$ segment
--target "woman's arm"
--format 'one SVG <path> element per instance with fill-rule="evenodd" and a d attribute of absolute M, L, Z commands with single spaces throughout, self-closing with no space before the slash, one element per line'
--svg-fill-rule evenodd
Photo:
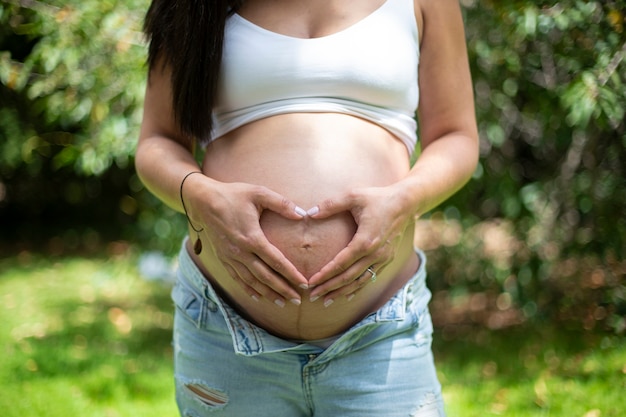
<path fill-rule="evenodd" d="M 322 218 L 343 211 L 350 211 L 358 225 L 357 232 L 346 248 L 309 280 L 310 284 L 318 286 L 311 293 L 312 298 L 324 297 L 324 301 L 341 296 L 350 296 L 371 281 L 357 279 L 370 267 L 379 272 L 392 260 L 400 239 L 407 227 L 412 227 L 414 218 L 429 211 L 458 191 L 471 177 L 476 167 L 479 153 L 472 84 L 469 69 L 461 11 L 457 0 L 415 0 L 416 17 L 422 32 L 419 70 L 420 102 L 418 112 L 422 153 L 406 178 L 388 187 L 357 189 L 342 197 L 325 201 L 318 206 L 319 212 L 311 217 Z"/>
<path fill-rule="evenodd" d="M 268 209 L 293 220 L 302 219 L 294 203 L 264 187 L 245 184 L 228 184 L 219 182 L 199 173 L 188 177 L 184 184 L 183 195 L 190 220 L 196 229 L 204 228 L 202 236 L 210 241 L 205 242 L 205 249 L 215 251 L 225 267 L 252 298 L 265 297 L 279 305 L 283 305 L 286 299 L 298 304 L 301 298 L 295 288 L 307 284 L 306 279 L 279 250 L 268 241 L 260 226 L 259 221 L 262 211 Z M 170 207 L 180 212 L 184 211 L 181 199 L 181 182 L 188 173 L 200 170 L 193 156 L 193 140 L 181 133 L 176 124 L 173 115 L 170 76 L 168 68 L 158 64 L 150 72 L 145 98 L 144 113 L 136 155 L 136 170 L 143 183 L 156 196 Z"/>

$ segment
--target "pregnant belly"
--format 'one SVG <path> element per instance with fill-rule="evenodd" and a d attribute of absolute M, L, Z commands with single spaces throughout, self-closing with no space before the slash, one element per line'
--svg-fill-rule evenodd
<path fill-rule="evenodd" d="M 330 198 L 339 197 L 356 188 L 385 186 L 397 181 L 405 175 L 409 168 L 406 147 L 388 133 L 361 120 L 344 116 L 314 114 L 280 116 L 256 122 L 215 141 L 208 148 L 204 158 L 203 169 L 206 175 L 223 182 L 242 182 L 262 185 L 286 197 L 304 209 L 308 209 Z M 246 318 L 267 330 L 282 337 L 298 339 L 318 339 L 334 335 L 344 330 L 381 305 L 402 286 L 406 278 L 415 271 L 415 257 L 412 248 L 412 233 L 408 231 L 394 258 L 379 275 L 375 285 L 366 285 L 352 301 L 340 296 L 328 309 L 321 300 L 309 302 L 310 290 L 301 290 L 302 304 L 298 306 L 289 303 L 281 310 L 270 300 L 254 301 L 230 276 L 212 250 L 203 250 L 196 262 L 229 302 Z M 266 209 L 261 215 L 260 224 L 269 241 L 281 251 L 305 277 L 309 278 L 336 256 L 353 239 L 357 226 L 351 214 L 347 211 L 325 219 L 290 220 Z"/>
<path fill-rule="evenodd" d="M 308 278 L 318 271 L 326 264 L 341 250 L 350 242 L 356 230 L 356 223 L 349 213 L 340 214 L 326 219 L 316 220 L 309 218 L 302 221 L 295 221 L 284 218 L 270 211 L 265 211 L 261 218 L 261 225 L 269 241 L 285 254 L 285 255 L 304 276 Z"/>

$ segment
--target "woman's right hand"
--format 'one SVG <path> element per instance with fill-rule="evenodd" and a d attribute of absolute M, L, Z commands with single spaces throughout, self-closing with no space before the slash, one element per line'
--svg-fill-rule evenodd
<path fill-rule="evenodd" d="M 306 215 L 305 211 L 281 195 L 263 186 L 241 183 L 225 183 L 216 181 L 199 173 L 188 178 L 183 191 L 190 219 L 196 229 L 204 228 L 201 238 L 210 248 L 233 278 L 253 299 L 259 300 L 262 296 L 282 308 L 287 300 L 297 305 L 301 303 L 300 295 L 294 288 L 307 288 L 307 280 L 283 254 L 280 250 L 270 243 L 260 225 L 260 218 L 263 210 L 270 210 L 288 219 L 299 220 Z"/>

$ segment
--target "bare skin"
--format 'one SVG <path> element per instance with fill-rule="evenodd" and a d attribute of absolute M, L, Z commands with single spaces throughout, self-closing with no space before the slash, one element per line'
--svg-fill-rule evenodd
<path fill-rule="evenodd" d="M 421 100 L 419 113 L 422 154 L 411 169 L 406 147 L 389 132 L 367 121 L 341 114 L 288 114 L 255 121 L 213 142 L 207 149 L 201 174 L 191 175 L 185 183 L 184 196 L 193 225 L 204 228 L 201 237 L 205 248 L 195 261 L 223 297 L 247 318 L 280 337 L 300 339 L 318 339 L 336 335 L 385 303 L 416 271 L 419 262 L 413 251 L 413 224 L 415 217 L 429 210 L 458 190 L 469 178 L 475 169 L 478 151 L 472 92 L 459 7 L 453 0 L 414 1 L 421 42 L 420 86 Z M 178 132 L 172 116 L 168 70 L 152 70 L 146 96 L 144 120 L 136 158 L 138 173 L 151 191 L 169 205 L 182 212 L 178 194 L 181 179 L 189 172 L 199 170 L 191 152 L 191 141 Z M 289 36 L 305 38 L 328 36 L 359 21 L 385 3 L 381 0 L 356 1 L 334 0 L 248 0 L 239 13 L 245 18 L 269 30 Z M 377 281 L 372 283 L 369 266 L 377 272 Z"/>
<path fill-rule="evenodd" d="M 406 176 L 409 169 L 406 147 L 385 130 L 359 119 L 333 114 L 289 114 L 266 119 L 246 126 L 214 142 L 207 151 L 204 161 L 204 174 L 223 183 L 243 183 L 264 185 L 304 208 L 310 208 L 327 199 L 341 197 L 355 188 L 385 187 Z M 417 269 L 417 258 L 412 247 L 413 235 L 410 219 L 394 245 L 394 259 L 386 265 L 376 265 L 377 281 L 369 286 L 371 274 L 365 271 L 366 266 L 354 276 L 350 276 L 350 283 L 357 278 L 362 287 L 352 299 L 346 295 L 311 302 L 311 290 L 299 290 L 300 303 L 287 302 L 283 308 L 278 309 L 270 303 L 274 300 L 258 294 L 259 302 L 254 301 L 242 286 L 231 278 L 227 268 L 220 268 L 219 256 L 212 250 L 203 251 L 196 260 L 216 287 L 252 321 L 282 336 L 301 339 L 317 339 L 336 334 L 377 308 L 399 289 Z M 322 219 L 307 217 L 298 220 L 288 219 L 271 211 L 264 211 L 260 218 L 260 225 L 269 241 L 283 253 L 308 280 L 347 246 L 354 236 L 357 225 L 351 213 L 344 211 Z M 271 135 L 258 135 L 269 131 Z M 211 240 L 203 235 L 202 240 Z"/>

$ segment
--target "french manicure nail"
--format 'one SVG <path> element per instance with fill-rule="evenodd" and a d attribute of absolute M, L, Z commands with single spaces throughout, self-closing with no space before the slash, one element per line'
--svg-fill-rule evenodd
<path fill-rule="evenodd" d="M 276 299 L 274 303 L 278 306 L 278 307 L 283 308 L 285 307 L 285 303 L 284 301 L 280 299 Z"/>
<path fill-rule="evenodd" d="M 328 307 L 334 303 L 334 300 L 333 299 L 329 299 L 324 302 L 324 306 L 327 308 Z"/>
<path fill-rule="evenodd" d="M 347 296 L 347 300 L 348 302 L 352 301 L 352 300 L 355 296 L 355 294 L 351 294 Z"/>
<path fill-rule="evenodd" d="M 302 300 L 298 299 L 295 298 L 290 300 L 291 303 L 297 306 L 301 305 L 301 301 Z"/>
<path fill-rule="evenodd" d="M 310 208 L 306 213 L 307 215 L 312 216 L 313 216 L 319 213 L 320 210 L 318 206 L 317 206 Z"/>
<path fill-rule="evenodd" d="M 313 296 L 311 297 L 310 298 L 310 302 L 314 302 L 318 300 L 321 297 L 317 296 Z"/>
<path fill-rule="evenodd" d="M 254 301 L 259 302 L 259 299 L 257 295 L 251 295 L 251 297 Z"/>
<path fill-rule="evenodd" d="M 304 290 L 308 290 L 309 289 L 309 285 L 307 284 L 300 284 L 299 287 Z"/>
<path fill-rule="evenodd" d="M 307 215 L 307 211 L 302 208 L 298 206 L 296 206 L 295 211 L 295 213 L 302 217 L 305 217 Z"/>

